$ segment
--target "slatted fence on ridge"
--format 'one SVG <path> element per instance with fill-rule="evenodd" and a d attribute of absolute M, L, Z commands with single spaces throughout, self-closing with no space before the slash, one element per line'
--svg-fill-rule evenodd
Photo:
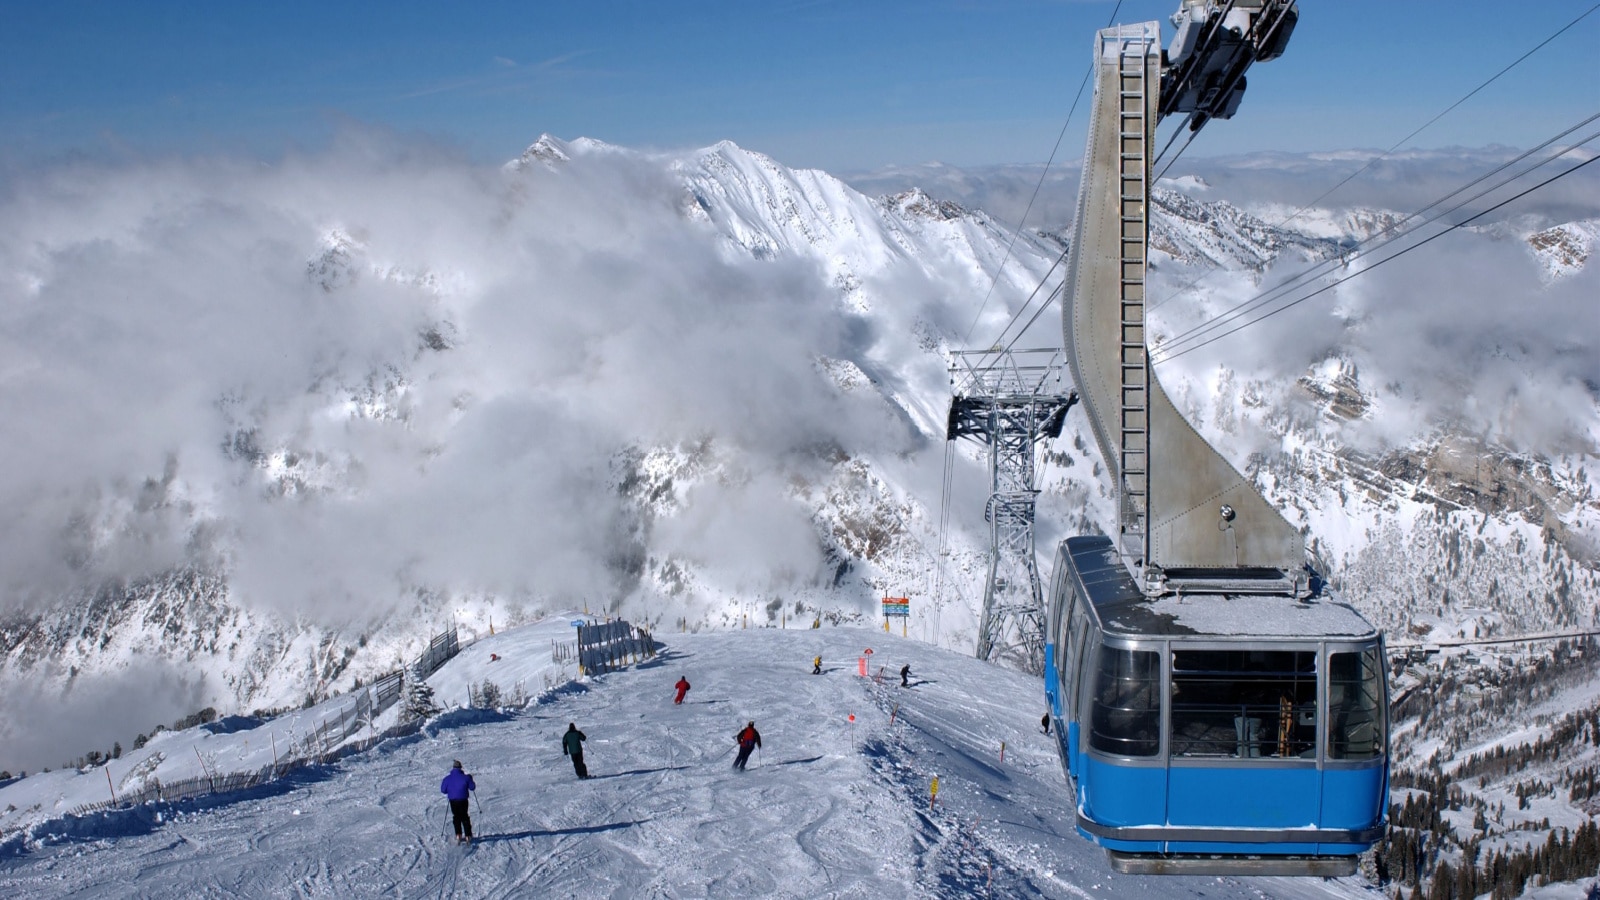
<path fill-rule="evenodd" d="M 291 734 L 284 755 L 256 771 L 207 774 L 203 776 L 164 783 L 155 778 L 144 779 L 132 792 L 114 792 L 114 799 L 81 805 L 67 812 L 67 816 L 84 816 L 110 809 L 131 807 L 150 802 L 176 802 L 198 796 L 248 789 L 280 778 L 290 771 L 307 765 L 326 764 L 367 749 L 384 740 L 417 732 L 420 722 L 401 724 L 357 741 L 348 740 L 401 698 L 407 675 L 421 681 L 461 651 L 456 627 L 433 637 L 424 653 L 405 667 L 375 679 L 359 691 L 344 695 L 345 703 L 324 712 L 315 728 L 296 740 Z"/>
<path fill-rule="evenodd" d="M 578 627 L 577 654 L 581 673 L 588 674 L 610 672 L 621 666 L 655 656 L 655 642 L 647 630 L 633 625 L 625 620 L 618 619 L 609 622 L 586 624 Z"/>

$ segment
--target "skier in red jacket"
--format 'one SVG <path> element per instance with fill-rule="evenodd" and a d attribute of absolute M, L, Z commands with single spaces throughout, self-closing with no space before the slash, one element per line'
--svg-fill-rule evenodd
<path fill-rule="evenodd" d="M 739 744 L 739 751 L 733 765 L 742 772 L 745 768 L 750 754 L 757 748 L 761 746 L 761 738 L 752 721 L 735 736 Z"/>
<path fill-rule="evenodd" d="M 675 705 L 683 703 L 686 694 L 690 689 L 690 684 L 685 677 L 681 677 L 675 685 L 676 691 L 676 695 L 673 701 Z"/>

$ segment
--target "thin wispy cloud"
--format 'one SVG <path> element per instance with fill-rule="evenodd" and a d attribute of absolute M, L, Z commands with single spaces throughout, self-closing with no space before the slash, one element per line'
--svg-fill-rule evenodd
<path fill-rule="evenodd" d="M 490 60 L 492 71 L 479 75 L 463 76 L 449 79 L 394 96 L 394 100 L 408 100 L 459 92 L 476 92 L 492 93 L 535 86 L 544 78 L 556 75 L 570 77 L 582 74 L 592 76 L 600 73 L 593 71 L 581 72 L 567 68 L 570 62 L 591 55 L 593 51 L 583 50 L 563 54 L 524 65 L 506 57 L 496 56 Z"/>

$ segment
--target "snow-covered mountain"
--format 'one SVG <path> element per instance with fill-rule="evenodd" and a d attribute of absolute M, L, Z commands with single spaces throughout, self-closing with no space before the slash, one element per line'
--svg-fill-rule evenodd
<path fill-rule="evenodd" d="M 0 208 L 7 408 L 19 457 L 4 485 L 7 611 L 0 629 L 5 765 L 39 767 L 204 706 L 240 711 L 296 705 L 391 670 L 451 618 L 478 634 L 565 607 L 614 611 L 661 626 L 869 619 L 884 594 L 911 595 L 913 636 L 963 651 L 972 646 L 983 574 L 985 466 L 971 446 L 956 454 L 943 575 L 938 578 L 949 351 L 992 340 L 1025 304 L 1071 234 L 1054 225 L 1014 235 L 1002 220 L 917 189 L 870 198 L 823 172 L 796 170 L 728 143 L 689 153 L 657 154 L 547 137 L 495 172 L 367 148 L 264 172 L 238 166 L 56 173 Z M 1492 279 L 1457 265 L 1416 291 L 1417 272 L 1375 271 L 1238 340 L 1164 364 L 1160 376 L 1193 420 L 1302 525 L 1333 584 L 1391 634 L 1504 634 L 1592 625 L 1600 602 L 1600 506 L 1592 482 L 1600 425 L 1593 360 L 1593 219 L 1475 230 L 1462 237 Z M 1384 208 L 1325 209 L 1285 222 L 1274 205 L 1231 205 L 1200 180 L 1158 192 L 1153 237 L 1157 341 L 1181 332 L 1311 261 L 1331 258 L 1400 218 Z M 1081 421 L 1074 418 L 1048 454 L 1039 543 L 1111 522 L 1109 488 Z M 1500 325 L 1508 295 L 1542 312 Z M 1058 340 L 1052 313 L 1017 346 Z M 24 728 L 50 710 L 57 728 Z"/>

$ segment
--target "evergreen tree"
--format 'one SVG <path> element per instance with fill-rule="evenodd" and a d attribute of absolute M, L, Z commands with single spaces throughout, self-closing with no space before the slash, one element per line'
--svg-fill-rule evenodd
<path fill-rule="evenodd" d="M 501 691 L 498 685 L 486 678 L 478 687 L 476 693 L 476 705 L 485 708 L 496 708 L 500 705 L 501 697 Z"/>
<path fill-rule="evenodd" d="M 423 679 L 409 679 L 406 699 L 402 714 L 402 720 L 406 722 L 424 720 L 438 713 L 439 709 L 435 701 L 433 689 Z"/>

